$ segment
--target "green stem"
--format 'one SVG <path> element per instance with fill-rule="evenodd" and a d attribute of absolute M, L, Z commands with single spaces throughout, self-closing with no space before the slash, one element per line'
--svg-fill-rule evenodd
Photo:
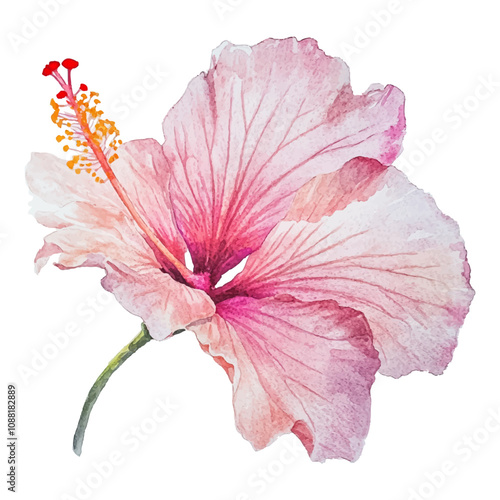
<path fill-rule="evenodd" d="M 81 455 L 83 442 L 86 429 L 92 409 L 96 401 L 112 374 L 133 354 L 140 348 L 150 341 L 151 337 L 144 322 L 141 327 L 141 332 L 112 359 L 106 368 L 97 379 L 89 392 L 83 407 L 73 441 L 73 450 L 79 456 Z"/>

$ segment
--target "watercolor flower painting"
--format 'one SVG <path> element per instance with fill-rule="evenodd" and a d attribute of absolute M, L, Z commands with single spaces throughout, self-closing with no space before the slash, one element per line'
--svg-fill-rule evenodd
<path fill-rule="evenodd" d="M 43 153 L 34 154 L 27 168 L 27 180 L 34 197 L 33 213 L 40 223 L 54 229 L 35 258 L 38 271 L 56 254 L 59 269 L 95 266 L 106 271 L 101 283 L 129 311 L 143 320 L 142 332 L 110 364 L 89 393 L 75 438 L 75 452 L 80 453 L 85 427 L 94 402 L 112 372 L 150 338 L 161 341 L 188 329 L 195 334 L 201 346 L 226 372 L 233 386 L 234 415 L 238 431 L 259 450 L 287 432 L 296 434 L 314 462 L 336 457 L 354 461 L 360 456 L 370 423 L 370 390 L 377 372 L 396 378 L 418 370 L 440 375 L 451 361 L 458 334 L 473 296 L 465 250 L 457 224 L 439 210 L 431 196 L 413 186 L 401 171 L 391 165 L 401 151 L 405 129 L 404 94 L 394 86 L 373 85 L 362 95 L 352 93 L 348 68 L 342 60 L 327 56 L 312 39 L 282 39 L 269 39 L 251 47 L 224 43 L 213 52 L 209 71 L 194 78 L 181 98 L 165 116 L 163 145 L 150 138 L 121 143 L 115 123 L 102 117 L 97 94 L 82 84 L 73 87 L 72 72 L 79 64 L 71 59 L 47 64 L 42 74 L 55 77 L 62 89 L 52 101 L 52 121 L 61 129 L 57 139 L 71 156 L 68 161 Z M 244 269 L 229 282 L 218 285 L 223 275 L 245 261 Z M 194 266 L 185 264 L 188 252 Z"/>

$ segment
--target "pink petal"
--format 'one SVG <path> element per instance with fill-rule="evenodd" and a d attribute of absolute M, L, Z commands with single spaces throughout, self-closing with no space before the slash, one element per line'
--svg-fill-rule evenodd
<path fill-rule="evenodd" d="M 141 317 L 148 328 L 150 335 L 157 340 L 163 340 L 177 330 L 184 330 L 190 322 L 212 317 L 215 313 L 215 307 L 211 299 L 202 291 L 184 285 L 172 279 L 169 275 L 154 268 L 137 271 L 111 262 L 106 264 L 106 275 L 101 282 L 104 288 L 114 294 L 123 307 L 133 314 Z"/>
<path fill-rule="evenodd" d="M 137 249 L 149 259 L 156 260 L 160 256 L 154 256 L 145 243 L 143 237 L 135 228 L 135 223 L 109 182 L 98 185 L 91 176 L 85 173 L 78 175 L 67 168 L 63 160 L 49 154 L 34 154 L 27 168 L 26 174 L 28 185 L 35 196 L 33 212 L 39 222 L 49 227 L 58 228 L 70 227 L 76 230 L 91 231 L 96 233 L 94 240 L 102 240 L 104 251 L 109 244 L 115 248 L 121 244 L 120 239 L 133 238 L 131 254 Z M 113 165 L 114 172 L 139 213 L 162 241 L 179 260 L 183 261 L 186 247 L 174 223 L 168 187 L 170 176 L 170 171 L 160 145 L 152 139 L 127 142 L 118 149 L 119 158 Z M 85 253 L 92 253 L 86 246 L 87 242 L 84 238 L 80 243 L 76 237 L 71 257 L 75 262 L 85 260 Z M 120 256 L 126 260 L 126 253 Z M 120 238 L 116 238 L 118 231 Z"/>
<path fill-rule="evenodd" d="M 141 266 L 160 267 L 153 252 L 137 229 L 135 224 L 109 183 L 97 184 L 88 173 L 77 175 L 68 169 L 63 160 L 49 154 L 33 154 L 31 162 L 27 166 L 27 182 L 34 196 L 32 211 L 38 221 L 57 230 L 45 237 L 45 244 L 38 254 L 36 261 L 38 268 L 42 268 L 50 256 L 60 253 L 59 264 L 68 268 L 84 265 L 88 259 L 94 256 L 124 263 L 133 268 Z"/>
<path fill-rule="evenodd" d="M 360 455 L 369 426 L 370 416 L 370 389 L 380 362 L 372 344 L 371 332 L 362 314 L 349 308 L 341 308 L 333 301 L 305 303 L 286 296 L 259 300 L 246 297 L 233 298 L 217 305 L 217 315 L 210 320 L 188 327 L 194 331 L 203 347 L 225 368 L 233 383 L 233 402 L 238 430 L 258 449 L 265 447 L 281 434 L 292 432 L 298 436 L 314 461 L 323 461 L 327 458 L 344 458 L 354 462 Z"/>
<path fill-rule="evenodd" d="M 58 266 L 65 269 L 83 266 L 94 266 L 104 268 L 108 274 L 106 286 L 126 308 L 143 319 L 155 338 L 164 338 L 171 333 L 170 326 L 175 329 L 183 328 L 187 323 L 210 316 L 214 310 L 213 303 L 204 292 L 195 290 L 176 282 L 165 270 L 164 262 L 160 262 L 113 189 L 110 183 L 98 184 L 86 172 L 78 175 L 68 169 L 63 160 L 48 154 L 34 154 L 26 172 L 28 184 L 35 197 L 33 211 L 38 221 L 57 230 L 45 237 L 45 244 L 36 257 L 37 270 L 44 266 L 52 255 L 59 254 Z M 113 164 L 117 176 L 137 208 L 169 247 L 179 258 L 183 258 L 183 243 L 174 226 L 170 204 L 165 186 L 168 182 L 169 173 L 160 145 L 151 139 L 125 144 L 119 150 L 120 159 Z M 131 298 L 147 292 L 147 297 L 137 301 L 136 307 L 131 304 Z M 166 314 L 177 307 L 178 311 L 170 321 Z M 143 282 L 150 279 L 148 286 Z"/>
<path fill-rule="evenodd" d="M 469 284 L 469 272 L 464 245 L 455 222 L 440 212 L 431 196 L 416 188 L 394 167 L 385 168 L 373 160 L 359 159 L 350 162 L 340 171 L 312 181 L 298 193 L 287 220 L 280 223 L 270 234 L 259 251 L 250 257 L 243 272 L 219 292 L 222 296 L 236 292 L 258 297 L 284 293 L 309 301 L 334 299 L 342 306 L 351 307 L 364 313 L 373 332 L 374 344 L 381 356 L 383 374 L 399 377 L 415 370 L 427 370 L 435 374 L 441 374 L 450 361 L 457 342 L 458 331 L 464 320 L 474 293 Z M 328 193 L 335 197 L 334 201 L 328 198 Z"/>
<path fill-rule="evenodd" d="M 353 157 L 363 155 L 390 162 L 398 155 L 405 126 L 403 94 L 393 86 L 372 88 L 363 95 L 353 95 L 347 66 L 339 59 L 326 56 L 312 39 L 299 41 L 290 38 L 285 40 L 267 40 L 253 47 L 232 45 L 226 42 L 214 52 L 210 70 L 191 81 L 185 94 L 169 113 L 164 121 L 164 151 L 172 168 L 172 198 L 177 221 L 192 254 L 196 272 L 211 272 L 214 285 L 221 275 L 258 247 L 272 228 L 287 213 L 296 190 L 316 175 L 336 170 Z"/>

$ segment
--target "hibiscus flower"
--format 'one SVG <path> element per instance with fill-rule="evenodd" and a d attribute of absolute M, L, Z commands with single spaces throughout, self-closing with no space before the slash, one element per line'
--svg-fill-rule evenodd
<path fill-rule="evenodd" d="M 377 371 L 396 378 L 416 370 L 440 374 L 447 367 L 457 343 L 457 336 L 473 296 L 464 246 L 456 222 L 442 214 L 431 197 L 414 186 L 391 164 L 399 154 L 405 129 L 404 96 L 397 87 L 374 85 L 361 95 L 352 93 L 347 66 L 340 59 L 326 56 L 314 40 L 281 40 L 268 39 L 252 47 L 224 43 L 213 52 L 210 69 L 192 80 L 181 100 L 168 112 L 163 125 L 165 140 L 162 146 L 152 138 L 121 143 L 115 123 L 102 117 L 97 96 L 83 84 L 74 92 L 70 73 L 79 63 L 66 58 L 67 80 L 60 75 L 58 62 L 50 62 L 42 73 L 53 76 L 63 88 L 52 101 L 54 121 L 64 132 L 56 138 L 73 154 L 68 162 L 49 154 L 34 154 L 27 168 L 27 181 L 35 198 L 34 213 L 39 222 L 54 229 L 35 258 L 37 271 L 56 253 L 61 270 L 94 265 L 106 271 L 101 283 L 126 309 L 143 320 L 141 333 L 107 368 L 89 394 L 75 438 L 75 451 L 79 453 L 91 407 L 112 372 L 131 354 L 150 339 L 164 340 L 186 329 L 194 332 L 201 346 L 226 372 L 232 384 L 236 427 L 257 450 L 267 446 L 282 434 L 292 432 L 300 439 L 313 461 L 340 458 L 356 461 L 361 452 L 370 422 L 370 391 Z M 222 276 L 249 257 L 241 273 L 219 287 Z M 192 257 L 193 269 L 186 266 L 186 252 Z"/>

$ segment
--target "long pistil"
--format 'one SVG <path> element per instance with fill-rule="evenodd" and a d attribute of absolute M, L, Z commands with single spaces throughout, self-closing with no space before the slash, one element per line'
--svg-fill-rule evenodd
<path fill-rule="evenodd" d="M 77 92 L 74 92 L 71 83 L 71 70 L 78 66 L 78 62 L 72 59 L 66 59 L 61 63 L 68 71 L 68 77 L 66 82 L 58 71 L 59 63 L 55 61 L 50 62 L 44 69 L 43 74 L 47 76 L 52 75 L 60 85 L 63 90 L 57 94 L 58 99 L 65 99 L 74 115 L 59 114 L 59 104 L 52 102 L 54 108 L 53 121 L 60 127 L 64 125 L 73 128 L 78 127 L 78 135 L 77 146 L 85 147 L 83 155 L 75 156 L 73 161 L 67 163 L 71 169 L 77 162 L 95 177 L 96 181 L 105 182 L 96 175 L 95 169 L 100 167 L 134 220 L 142 231 L 154 245 L 172 264 L 176 268 L 187 283 L 193 284 L 193 274 L 180 260 L 175 257 L 143 219 L 133 204 L 122 185 L 116 177 L 110 164 L 119 157 L 115 152 L 118 132 L 113 122 L 99 118 L 102 112 L 97 112 L 95 108 L 90 108 L 90 97 L 88 102 L 77 98 L 80 91 L 87 90 L 87 86 L 82 84 Z M 73 130 L 68 130 L 66 136 L 58 136 L 58 140 L 69 139 L 75 139 Z M 103 150 L 103 146 L 112 152 L 109 158 Z M 75 172 L 80 174 L 81 168 L 76 168 Z M 65 150 L 69 150 L 69 146 L 65 146 Z M 91 122 L 87 119 L 90 114 Z M 91 97 L 98 94 L 91 93 Z M 89 147 L 93 155 L 90 155 Z M 92 160 L 88 156 L 93 156 Z"/>

